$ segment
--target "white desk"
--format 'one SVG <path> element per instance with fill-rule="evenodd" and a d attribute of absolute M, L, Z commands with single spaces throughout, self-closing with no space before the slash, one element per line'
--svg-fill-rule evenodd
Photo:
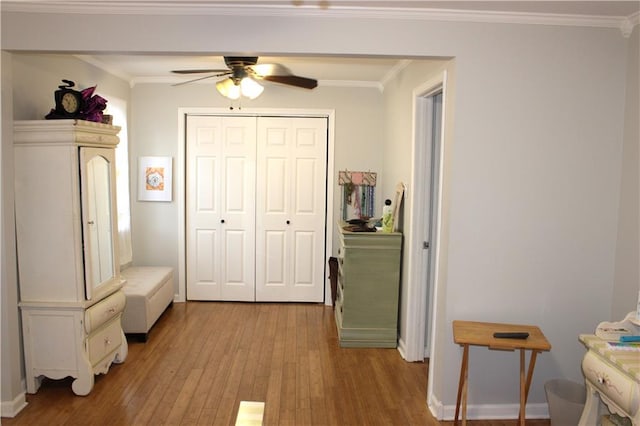
<path fill-rule="evenodd" d="M 611 412 L 631 419 L 633 425 L 640 425 L 640 352 L 615 349 L 611 348 L 602 331 L 606 329 L 626 329 L 635 335 L 640 335 L 640 323 L 635 318 L 635 312 L 631 312 L 622 322 L 601 323 L 596 330 L 596 335 L 580 335 L 579 340 L 589 349 L 582 360 L 582 368 L 585 379 L 587 397 L 585 406 L 578 426 L 588 426 L 598 424 L 599 416 L 598 409 L 600 400 L 605 404 Z"/>

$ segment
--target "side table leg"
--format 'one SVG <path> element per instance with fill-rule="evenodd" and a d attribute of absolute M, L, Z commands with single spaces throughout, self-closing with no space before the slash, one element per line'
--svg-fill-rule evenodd
<path fill-rule="evenodd" d="M 469 345 L 465 344 L 463 347 L 463 356 L 461 364 L 459 383 L 457 396 L 456 407 L 454 422 L 457 426 L 460 411 L 461 401 L 462 399 L 462 424 L 466 426 L 466 416 L 467 394 L 468 363 L 469 351 Z"/>
<path fill-rule="evenodd" d="M 520 399 L 519 422 L 519 426 L 524 426 L 525 422 L 526 390 L 527 385 L 525 379 L 525 350 L 520 348 Z"/>
<path fill-rule="evenodd" d="M 532 350 L 525 384 L 524 387 L 524 405 L 522 402 L 522 392 L 521 395 L 521 408 L 518 421 L 523 424 L 525 413 L 526 408 L 526 404 L 534 370 L 538 351 Z M 521 350 L 521 386 L 522 384 L 522 377 L 524 370 L 524 356 L 523 354 L 524 350 Z"/>

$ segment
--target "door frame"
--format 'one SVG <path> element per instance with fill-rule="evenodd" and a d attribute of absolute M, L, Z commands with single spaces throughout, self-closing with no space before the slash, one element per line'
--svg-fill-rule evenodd
<path fill-rule="evenodd" d="M 333 183 L 334 168 L 335 110 L 327 109 L 244 108 L 240 110 L 231 110 L 227 108 L 213 107 L 180 107 L 178 111 L 178 148 L 177 157 L 174 165 L 175 187 L 175 197 L 178 207 L 178 302 L 186 302 L 186 296 L 186 175 L 186 119 L 188 115 L 247 116 L 310 117 L 327 118 L 328 122 L 326 170 L 327 174 L 325 226 L 325 252 L 324 267 L 325 273 L 324 288 L 324 305 L 331 305 L 331 290 L 328 280 L 328 259 L 332 256 L 333 238 L 332 224 L 334 223 Z"/>
<path fill-rule="evenodd" d="M 440 263 L 442 219 L 442 210 L 444 155 L 447 85 L 447 71 L 444 70 L 413 90 L 413 133 L 411 185 L 413 192 L 410 202 L 410 213 L 409 217 L 411 233 L 408 237 L 408 277 L 407 320 L 405 355 L 406 361 L 423 361 L 428 354 L 429 363 L 428 396 L 432 391 L 434 346 L 433 341 L 437 318 L 436 311 L 437 307 L 433 300 L 437 300 L 438 283 L 440 279 Z M 429 106 L 429 97 L 442 90 L 442 123 L 440 139 L 434 142 L 439 145 L 433 150 L 440 155 L 436 158 L 438 174 L 437 185 L 434 189 L 435 203 L 433 216 L 427 221 L 423 213 L 427 195 L 430 189 L 427 183 L 433 168 L 425 166 L 433 153 L 431 146 L 425 146 L 424 141 L 430 138 L 430 128 L 426 116 Z M 435 224 L 436 234 L 430 242 L 430 255 L 433 281 L 429 283 L 429 273 L 426 262 L 423 261 L 423 236 L 431 222 Z M 426 339 L 427 330 L 431 341 L 427 344 Z"/>

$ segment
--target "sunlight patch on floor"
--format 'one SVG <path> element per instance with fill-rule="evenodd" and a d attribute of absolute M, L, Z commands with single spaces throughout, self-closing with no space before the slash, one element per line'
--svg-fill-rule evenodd
<path fill-rule="evenodd" d="M 241 400 L 235 425 L 238 426 L 261 426 L 263 420 L 264 408 L 265 402 L 242 401 Z"/>

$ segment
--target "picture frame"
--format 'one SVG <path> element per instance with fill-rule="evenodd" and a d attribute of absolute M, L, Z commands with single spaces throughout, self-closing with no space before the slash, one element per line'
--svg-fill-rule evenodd
<path fill-rule="evenodd" d="M 146 156 L 138 158 L 138 201 L 172 201 L 172 157 L 156 156 Z"/>
<path fill-rule="evenodd" d="M 393 207 L 393 211 L 392 215 L 393 219 L 393 227 L 392 232 L 398 232 L 399 226 L 399 219 L 401 203 L 403 202 L 404 193 L 405 191 L 405 187 L 404 183 L 400 182 L 396 185 L 396 189 L 392 205 Z"/>

